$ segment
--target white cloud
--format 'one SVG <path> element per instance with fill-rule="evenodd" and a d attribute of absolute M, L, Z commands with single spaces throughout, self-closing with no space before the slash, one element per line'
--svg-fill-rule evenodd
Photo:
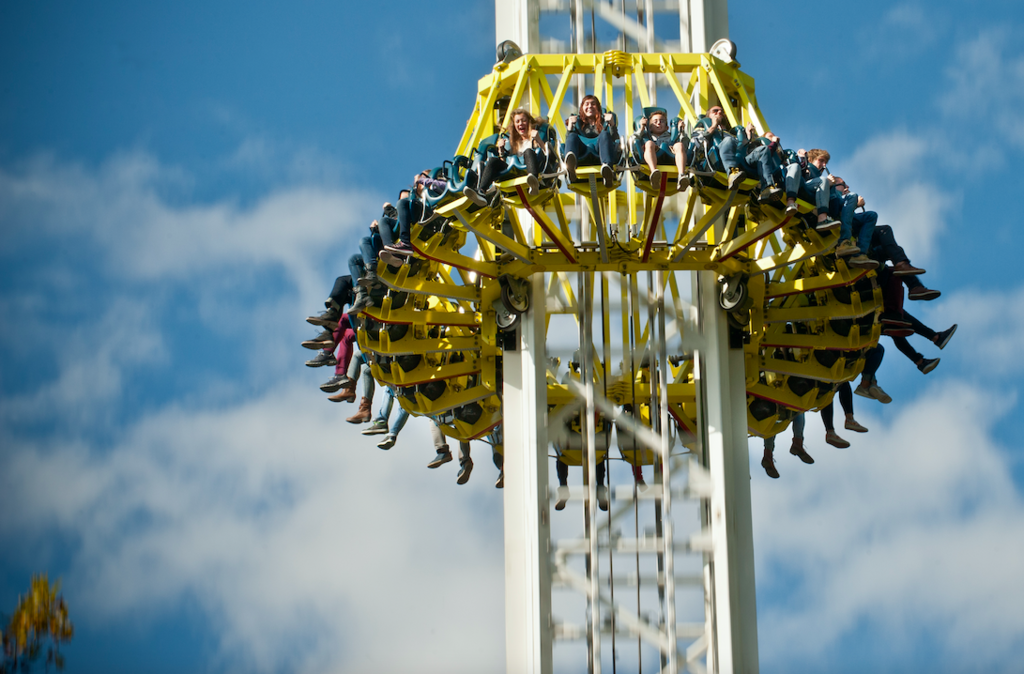
<path fill-rule="evenodd" d="M 56 439 L 46 446 L 20 446 L 6 457 L 2 481 L 6 500 L 21 507 L 0 510 L 0 537 L 9 540 L 36 531 L 61 532 L 76 548 L 64 586 L 72 607 L 89 620 L 158 614 L 188 595 L 212 618 L 224 659 L 256 671 L 275 671 L 298 658 L 307 671 L 500 671 L 503 667 L 503 570 L 500 493 L 494 489 L 488 447 L 475 444 L 477 469 L 468 487 L 457 487 L 452 466 L 429 472 L 424 465 L 433 454 L 425 422 L 413 420 L 389 454 L 380 451 L 341 419 L 352 407 L 331 405 L 306 389 L 285 384 L 261 399 L 221 410 L 166 409 L 131 427 L 109 448 Z"/>
<path fill-rule="evenodd" d="M 834 170 L 841 172 L 853 191 L 865 198 L 867 209 L 879 213 L 878 225 L 887 224 L 892 226 L 898 242 L 914 263 L 925 264 L 934 257 L 935 251 L 950 219 L 950 211 L 959 207 L 959 194 L 941 188 L 927 169 L 941 148 L 925 134 L 912 134 L 903 128 L 867 140 L 856 151 L 849 161 L 838 164 Z"/>
<path fill-rule="evenodd" d="M 338 252 L 336 244 L 359 235 L 375 214 L 369 195 L 352 190 L 297 186 L 273 191 L 251 206 L 238 205 L 232 198 L 206 204 L 181 203 L 174 195 L 188 191 L 192 178 L 140 151 L 116 155 L 95 170 L 40 154 L 15 170 L 0 170 L 0 226 L 5 234 L 4 248 L 13 251 L 41 240 L 86 242 L 85 253 L 96 247 L 110 274 L 126 281 L 196 280 L 200 276 L 230 272 L 249 275 L 262 268 L 279 268 L 304 291 L 323 295 L 324 279 L 320 278 L 319 265 L 327 255 Z M 311 162 L 308 155 L 294 158 L 298 165 Z"/>
<path fill-rule="evenodd" d="M 923 633 L 936 643 L 934 661 L 936 671 L 963 671 L 964 667 L 998 671 L 1020 657 L 1024 616 L 1018 609 L 1024 598 L 1024 580 L 1018 572 L 1024 557 L 1024 502 L 1010 475 L 1005 449 L 992 439 L 992 425 L 1013 406 L 1013 397 L 958 381 L 945 381 L 926 390 L 918 400 L 904 405 L 890 425 L 860 413 L 871 433 L 855 438 L 851 449 L 837 450 L 824 445 L 822 427 L 813 419 L 807 429 L 808 446 L 817 463 L 809 468 L 783 452 L 777 452 L 782 480 L 753 480 L 759 586 L 764 594 L 786 593 L 786 599 L 761 607 L 759 626 L 763 660 L 805 664 L 809 670 L 826 669 L 842 640 L 867 627 L 874 647 L 898 672 L 901 662 L 922 664 L 915 650 Z"/>
<path fill-rule="evenodd" d="M 920 317 L 939 331 L 954 323 L 958 323 L 958 330 L 951 343 L 958 345 L 956 353 L 964 362 L 967 371 L 988 381 L 1017 377 L 1024 368 L 1024 362 L 1020 357 L 1021 335 L 1024 331 L 1024 285 L 1019 287 L 984 292 L 979 290 L 961 290 L 943 297 L 943 301 L 927 307 Z"/>

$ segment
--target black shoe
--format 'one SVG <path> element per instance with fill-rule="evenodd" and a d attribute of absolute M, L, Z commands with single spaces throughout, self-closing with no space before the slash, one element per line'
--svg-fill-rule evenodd
<path fill-rule="evenodd" d="M 601 168 L 601 173 L 604 185 L 609 188 L 613 186 L 615 178 L 615 173 L 611 166 L 607 164 L 603 164 Z"/>
<path fill-rule="evenodd" d="M 466 484 L 469 480 L 473 469 L 473 463 L 471 459 L 468 458 L 460 461 L 460 470 L 457 477 L 457 484 L 462 485 Z"/>
<path fill-rule="evenodd" d="M 954 323 L 951 327 L 944 331 L 937 333 L 934 342 L 941 351 L 946 346 L 953 335 L 956 331 L 958 326 Z"/>
<path fill-rule="evenodd" d="M 336 358 L 332 352 L 328 351 L 323 351 L 312 359 L 305 361 L 306 366 L 311 367 L 333 366 L 337 364 Z"/>
<path fill-rule="evenodd" d="M 351 379 L 345 375 L 340 375 L 336 374 L 329 380 L 320 386 L 321 390 L 328 393 L 333 393 L 339 390 L 347 383 L 351 381 Z"/>
<path fill-rule="evenodd" d="M 315 316 L 306 317 L 307 322 L 311 324 L 332 330 L 337 329 L 340 316 L 340 312 L 332 308 L 319 313 Z"/>
<path fill-rule="evenodd" d="M 928 374 L 938 366 L 940 358 L 928 359 L 923 358 L 917 365 L 917 368 L 924 374 Z"/>
<path fill-rule="evenodd" d="M 333 349 L 335 345 L 332 331 L 325 329 L 313 339 L 304 341 L 300 344 L 305 348 L 316 350 Z"/>
<path fill-rule="evenodd" d="M 437 454 L 434 459 L 427 464 L 427 468 L 434 469 L 452 460 L 452 456 L 447 444 L 442 447 L 437 449 Z"/>

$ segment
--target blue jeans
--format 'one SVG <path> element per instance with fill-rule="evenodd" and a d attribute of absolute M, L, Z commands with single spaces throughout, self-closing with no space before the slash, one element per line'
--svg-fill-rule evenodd
<path fill-rule="evenodd" d="M 378 254 L 382 247 L 382 237 L 379 232 L 371 232 L 370 236 L 363 237 L 360 242 L 360 249 L 364 265 L 368 269 L 376 270 Z"/>
<path fill-rule="evenodd" d="M 786 171 L 786 186 L 787 198 L 800 198 L 815 204 L 818 214 L 828 213 L 829 195 L 829 186 L 825 177 L 819 177 L 806 181 L 802 179 L 799 163 L 795 162 L 788 165 Z"/>
<path fill-rule="evenodd" d="M 379 222 L 377 234 L 380 240 L 380 247 L 394 245 L 398 231 L 398 221 L 384 215 Z"/>
<path fill-rule="evenodd" d="M 362 254 L 356 253 L 351 256 L 348 261 L 348 265 L 351 276 L 353 280 L 357 280 L 365 274 L 365 268 Z"/>
<path fill-rule="evenodd" d="M 871 246 L 871 241 L 873 237 L 877 222 L 878 217 L 876 212 L 868 211 L 863 213 L 858 213 L 853 215 L 852 226 L 853 233 L 857 236 L 857 240 L 862 254 L 867 254 Z"/>
<path fill-rule="evenodd" d="M 857 205 L 858 195 L 853 193 L 849 193 L 845 196 L 841 195 L 837 191 L 833 189 L 830 196 L 829 211 L 832 217 L 838 217 L 841 224 L 839 238 L 840 242 L 852 238 L 853 224 L 853 219 Z"/>
<path fill-rule="evenodd" d="M 621 150 L 609 126 L 605 126 L 596 139 L 596 154 L 593 146 L 585 143 L 576 131 L 569 132 L 566 139 L 565 152 L 574 154 L 580 159 L 597 156 L 602 164 L 612 165 L 617 164 L 621 157 Z"/>
<path fill-rule="evenodd" d="M 781 163 L 777 155 L 767 146 L 762 145 L 749 152 L 746 152 L 746 143 L 734 137 L 727 135 L 718 145 L 721 160 L 726 172 L 731 172 L 732 168 L 737 168 L 750 176 L 758 177 L 762 186 L 766 186 L 781 169 Z"/>
<path fill-rule="evenodd" d="M 431 209 L 425 207 L 423 203 L 417 199 L 408 197 L 399 201 L 397 206 L 399 225 L 399 237 L 400 241 L 411 246 L 411 227 L 414 221 L 418 222 L 424 218 L 425 211 L 428 216 L 432 213 Z"/>
<path fill-rule="evenodd" d="M 804 413 L 800 413 L 794 418 L 792 423 L 793 435 L 794 440 L 798 439 L 802 440 L 804 436 L 805 421 L 805 417 Z M 764 439 L 764 446 L 766 450 L 774 451 L 775 443 L 775 435 Z"/>
<path fill-rule="evenodd" d="M 395 393 L 389 386 L 385 390 L 385 396 L 375 421 L 388 421 L 394 402 Z M 399 406 L 399 411 L 396 419 L 388 432 L 392 435 L 397 436 L 404 426 L 409 418 L 409 414 L 403 407 Z"/>

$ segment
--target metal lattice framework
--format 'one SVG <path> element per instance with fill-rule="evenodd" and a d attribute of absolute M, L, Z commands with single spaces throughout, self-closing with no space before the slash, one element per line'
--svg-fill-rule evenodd
<path fill-rule="evenodd" d="M 746 435 L 776 435 L 799 412 L 829 405 L 835 386 L 860 374 L 865 350 L 878 342 L 881 296 L 872 272 L 850 268 L 832 253 L 838 233 L 815 231 L 810 204 L 799 202 L 799 215 L 758 203 L 756 179 L 729 190 L 725 173 L 698 173 L 689 189 L 677 192 L 674 167 L 663 167 L 661 181 L 652 184 L 646 166 L 626 162 L 609 188 L 600 180 L 600 167 L 579 167 L 576 182 L 564 185 L 564 172 L 542 176 L 541 189 L 531 195 L 525 174 L 499 181 L 501 197 L 482 207 L 455 191 L 436 199 L 433 218 L 412 227 L 417 257 L 404 266 L 381 262 L 377 274 L 386 287 L 375 294 L 357 338 L 377 380 L 394 387 L 405 410 L 437 419 L 445 435 L 464 440 L 487 438 L 505 451 L 506 591 L 509 671 L 551 671 L 554 640 L 586 639 L 591 671 L 601 671 L 603 638 L 617 657 L 635 640 L 638 661 L 651 652 L 665 671 L 757 671 L 757 654 Z M 528 54 L 498 65 L 478 82 L 476 102 L 455 154 L 470 157 L 482 140 L 509 125 L 511 111 L 521 105 L 549 120 L 558 138 L 565 138 L 566 97 L 585 76 L 608 108 L 619 113 L 624 137 L 641 109 L 651 104 L 655 77 L 691 128 L 712 102 L 722 105 L 731 125 L 753 124 L 762 135 L 769 130 L 754 93 L 754 82 L 727 53 Z M 567 490 L 570 504 L 583 504 L 583 534 L 554 540 L 548 465 L 552 450 L 562 464 L 583 466 L 583 487 Z M 609 479 L 611 510 L 599 513 L 598 467 L 611 459 L 652 471 L 650 485 Z M 576 592 L 586 601 L 585 625 L 556 619 L 552 587 Z M 678 619 L 676 599 L 693 589 L 697 607 Z M 677 526 L 677 512 L 694 511 L 690 528 Z M 466 165 L 448 166 L 449 178 L 458 182 Z M 633 533 L 623 536 L 622 525 L 633 518 Z"/>

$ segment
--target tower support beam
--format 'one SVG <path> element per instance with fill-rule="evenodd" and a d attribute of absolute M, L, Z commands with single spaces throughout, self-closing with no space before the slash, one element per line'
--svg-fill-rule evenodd
<path fill-rule="evenodd" d="M 504 352 L 503 408 L 505 418 L 514 422 L 504 424 L 504 530 L 505 552 L 506 671 L 527 674 L 550 674 L 552 670 L 552 640 L 550 544 L 547 437 L 546 427 L 547 403 L 545 344 L 546 321 L 544 274 L 536 274 L 531 277 L 531 307 L 523 316 L 518 332 L 517 350 Z"/>

